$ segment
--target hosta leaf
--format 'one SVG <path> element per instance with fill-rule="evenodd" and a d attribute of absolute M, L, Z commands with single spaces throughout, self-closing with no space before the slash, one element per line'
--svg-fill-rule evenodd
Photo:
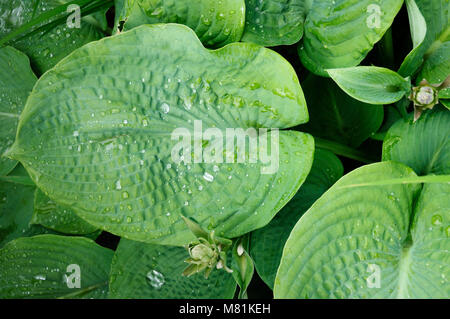
<path fill-rule="evenodd" d="M 24 54 L 11 47 L 0 48 L 0 175 L 6 175 L 16 166 L 17 162 L 2 156 L 6 149 L 13 144 L 15 137 L 19 116 L 25 104 L 26 100 L 34 85 L 37 79 L 31 69 L 29 60 Z"/>
<path fill-rule="evenodd" d="M 398 101 L 410 92 L 411 88 L 410 80 L 403 78 L 395 72 L 385 68 L 360 66 L 358 67 L 339 69 L 333 69 L 327 70 L 332 79 L 348 94 L 359 101 L 372 104 L 390 104 Z"/>
<path fill-rule="evenodd" d="M 12 45 L 29 56 L 34 70 L 40 74 L 52 67 L 61 59 L 74 50 L 91 41 L 99 39 L 104 36 L 97 21 L 90 17 L 81 20 L 80 28 L 70 28 L 64 23 L 56 27 L 47 33 L 41 32 L 13 43 Z M 69 0 L 11 0 L 0 2 L 0 38 L 43 13 L 56 7 L 69 2 Z"/>
<path fill-rule="evenodd" d="M 305 22 L 305 29 L 302 43 L 299 47 L 299 54 L 304 66 L 316 74 L 323 76 L 328 76 L 326 69 L 343 68 L 357 66 L 365 57 L 372 48 L 374 44 L 380 40 L 392 23 L 394 18 L 402 6 L 403 0 L 315 0 L 309 12 Z"/>
<path fill-rule="evenodd" d="M 414 169 L 418 175 L 439 174 L 450 174 L 450 113 L 444 109 L 436 106 L 434 110 L 424 112 L 418 120 L 414 123 L 412 114 L 405 120 L 401 119 L 393 125 L 386 135 L 383 145 L 383 160 L 391 160 L 403 163 Z"/>
<path fill-rule="evenodd" d="M 185 152 L 186 162 L 175 163 L 171 154 L 180 142 L 170 138 L 175 129 L 183 128 L 191 133 L 200 119 L 203 130 L 214 127 L 226 136 L 226 128 L 285 128 L 304 123 L 308 118 L 304 97 L 294 70 L 284 59 L 272 51 L 253 44 L 235 43 L 214 51 L 205 50 L 192 30 L 182 25 L 171 24 L 142 26 L 104 40 L 86 45 L 62 61 L 39 80 L 21 118 L 18 137 L 9 155 L 21 160 L 38 186 L 54 201 L 63 206 L 68 206 L 92 225 L 130 239 L 156 243 L 183 245 L 194 238 L 180 216 L 192 218 L 205 229 L 215 229 L 218 236 L 233 238 L 266 225 L 293 195 L 306 177 L 311 165 L 314 146 L 312 136 L 292 131 L 279 131 L 279 161 L 273 160 L 274 171 L 260 160 L 255 163 L 186 163 L 192 154 Z M 276 133 L 272 130 L 269 135 L 261 134 L 261 139 L 270 138 L 269 152 L 276 147 Z M 212 145 L 224 142 L 219 138 L 208 138 Z M 209 142 L 205 135 L 202 143 Z M 260 142 L 259 151 L 265 148 Z"/>
<path fill-rule="evenodd" d="M 25 185 L 12 182 L 0 181 L 0 247 L 1 247 L 11 240 L 21 237 L 26 237 L 49 232 L 49 231 L 42 227 L 37 225 L 30 225 L 31 218 L 33 213 L 33 202 L 35 187 L 34 185 Z M 12 175 L 20 177 L 29 177 L 21 166 L 17 166 L 11 173 Z"/>
<path fill-rule="evenodd" d="M 267 226 L 252 232 L 251 239 L 251 246 L 250 254 L 254 260 L 257 271 L 260 277 L 264 280 L 267 285 L 273 289 L 276 273 L 281 259 L 283 248 L 292 229 L 303 214 L 317 199 L 343 175 L 343 167 L 341 162 L 333 153 L 324 150 L 316 149 L 312 169 L 305 182 L 293 198 L 275 217 Z"/>
<path fill-rule="evenodd" d="M 330 79 L 326 79 L 310 75 L 302 84 L 309 107 L 310 119 L 308 123 L 301 126 L 302 130 L 309 132 L 314 136 L 336 141 L 353 147 L 357 147 L 379 129 L 383 120 L 384 109 L 378 105 L 366 104 L 354 99 L 344 92 Z"/>
<path fill-rule="evenodd" d="M 167 23 L 178 23 L 186 25 L 194 30 L 204 45 L 210 47 L 221 47 L 229 43 L 238 42 L 241 38 L 244 30 L 245 14 L 245 4 L 244 0 L 158 0 L 117 0 L 116 4 L 118 8 L 116 11 L 116 29 L 121 22 L 123 22 L 123 31 L 129 30 L 137 26 L 144 24 Z"/>
<path fill-rule="evenodd" d="M 415 200 L 421 184 L 373 186 L 346 188 L 345 185 L 396 178 L 406 178 L 415 176 L 411 169 L 399 163 L 383 162 L 359 168 L 345 176 L 327 191 L 305 214 L 298 222 L 287 241 L 275 283 L 274 293 L 276 298 L 446 298 L 450 293 L 448 278 L 450 274 L 450 239 L 449 223 L 450 201 L 447 195 L 450 190 L 450 184 L 425 184 L 416 204 Z"/>
<path fill-rule="evenodd" d="M 450 41 L 448 41 L 443 44 L 431 54 L 427 57 L 419 74 L 416 81 L 418 85 L 422 80 L 426 80 L 432 84 L 439 84 L 445 81 L 448 76 L 450 76 Z"/>
<path fill-rule="evenodd" d="M 34 212 L 31 221 L 32 224 L 37 224 L 62 233 L 71 234 L 89 234 L 95 232 L 97 228 L 89 224 L 78 216 L 69 208 L 62 207 L 54 202 L 49 198 L 40 190 L 37 188 L 34 197 Z"/>
<path fill-rule="evenodd" d="M 435 0 L 431 1 L 427 0 L 409 0 L 407 1 L 413 40 L 414 49 L 411 52 L 405 59 L 398 72 L 403 76 L 413 76 L 421 66 L 425 57 L 431 55 L 450 40 L 450 33 L 449 16 L 450 2 L 447 0 Z M 423 38 L 424 27 L 423 20 L 426 24 L 426 34 Z"/>
<path fill-rule="evenodd" d="M 298 42 L 301 38 L 303 34 L 303 25 L 305 18 L 306 11 L 305 4 L 306 0 L 245 0 L 246 10 L 245 27 L 242 41 L 255 43 L 266 46 L 290 45 Z"/>
<path fill-rule="evenodd" d="M 163 246 L 143 243 L 121 239 L 113 260 L 111 271 L 109 291 L 109 298 L 132 298 L 139 299 L 143 298 L 160 299 L 181 299 L 197 298 L 201 299 L 218 298 L 233 298 L 236 287 L 236 283 L 231 275 L 222 270 L 213 270 L 208 279 L 201 274 L 197 274 L 190 277 L 181 276 L 187 265 L 184 261 L 189 255 L 186 249 L 181 247 Z"/>
<path fill-rule="evenodd" d="M 69 237 L 54 235 L 40 235 L 32 237 L 17 239 L 9 243 L 0 250 L 0 298 L 106 298 L 108 289 L 108 278 L 113 252 L 98 245 L 90 239 L 79 237 Z M 79 289 L 77 285 L 76 275 L 79 275 Z"/>

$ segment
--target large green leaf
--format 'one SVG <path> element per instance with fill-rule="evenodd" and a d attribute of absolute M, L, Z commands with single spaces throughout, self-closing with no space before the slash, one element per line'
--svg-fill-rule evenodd
<path fill-rule="evenodd" d="M 79 217 L 69 208 L 60 206 L 49 198 L 40 190 L 36 189 L 34 196 L 34 212 L 31 221 L 32 224 L 37 224 L 62 233 L 69 234 L 89 234 L 95 232 L 97 228 L 91 225 Z"/>
<path fill-rule="evenodd" d="M 403 163 L 414 169 L 415 172 L 420 175 L 437 174 L 450 174 L 450 113 L 446 110 L 436 106 L 434 110 L 425 112 L 415 123 L 412 114 L 405 120 L 401 119 L 393 125 L 386 135 L 383 145 L 383 160 L 391 160 Z"/>
<path fill-rule="evenodd" d="M 409 78 L 404 78 L 395 72 L 385 68 L 370 66 L 355 67 L 339 69 L 333 69 L 327 70 L 332 79 L 348 94 L 354 98 L 365 103 L 378 104 L 389 104 L 394 103 L 402 99 L 405 95 L 409 95 L 411 88 L 411 82 Z"/>
<path fill-rule="evenodd" d="M 214 270 L 206 280 L 201 273 L 187 278 L 181 274 L 187 265 L 184 261 L 189 255 L 186 249 L 181 247 L 162 246 L 121 239 L 113 260 L 110 277 L 109 298 L 160 299 L 196 298 L 203 299 L 217 298 L 222 299 L 233 298 L 236 287 L 236 283 L 231 275 L 222 270 Z"/>
<path fill-rule="evenodd" d="M 33 202 L 35 187 L 34 185 L 25 185 L 13 182 L 0 181 L 0 247 L 1 247 L 11 240 L 21 237 L 26 237 L 49 232 L 49 231 L 42 227 L 37 225 L 30 225 L 33 212 Z M 28 175 L 20 164 L 10 174 L 19 177 L 28 177 Z"/>
<path fill-rule="evenodd" d="M 108 278 L 113 252 L 98 245 L 90 239 L 79 237 L 67 237 L 55 235 L 39 235 L 33 237 L 16 239 L 0 249 L 0 298 L 106 298 L 108 290 Z M 78 289 L 75 277 L 79 269 L 80 286 Z"/>
<path fill-rule="evenodd" d="M 174 24 L 155 24 L 138 27 L 124 33 L 89 44 L 76 51 L 39 79 L 22 115 L 17 138 L 10 155 L 23 163 L 36 183 L 52 200 L 63 206 L 69 206 L 92 225 L 130 239 L 141 241 L 178 245 L 185 244 L 193 238 L 180 216 L 193 218 L 206 229 L 215 229 L 218 236 L 233 238 L 266 225 L 297 191 L 310 169 L 314 147 L 311 135 L 290 131 L 280 131 L 278 145 L 275 138 L 279 131 L 272 130 L 267 134 L 259 134 L 260 140 L 271 139 L 266 148 L 262 142 L 258 144 L 259 152 L 267 150 L 273 155 L 279 145 L 279 161 L 273 159 L 273 170 L 260 160 L 252 164 L 248 159 L 238 163 L 188 163 L 192 153 L 184 151 L 185 161 L 175 162 L 171 154 L 180 142 L 170 137 L 174 130 L 182 128 L 191 133 L 200 119 L 204 130 L 215 127 L 226 136 L 226 128 L 287 128 L 307 121 L 308 115 L 303 94 L 294 70 L 285 60 L 271 50 L 250 43 L 236 43 L 214 51 L 204 49 L 194 32 L 185 26 Z M 202 144 L 218 145 L 223 139 L 203 136 Z M 236 148 L 227 153 L 236 156 Z"/>
<path fill-rule="evenodd" d="M 101 23 L 91 17 L 81 19 L 80 28 L 70 28 L 64 23 L 57 26 L 48 32 L 41 32 L 13 43 L 12 45 L 29 56 L 34 70 L 40 74 L 52 67 L 60 60 L 74 50 L 91 41 L 100 39 L 103 35 L 101 28 Z M 39 15 L 59 6 L 71 2 L 67 0 L 10 0 L 0 2 L 0 38 L 6 35 Z"/>
<path fill-rule="evenodd" d="M 260 277 L 264 280 L 267 285 L 273 289 L 276 274 L 282 255 L 282 251 L 291 231 L 299 219 L 316 200 L 343 175 L 343 167 L 341 162 L 333 153 L 324 150 L 316 149 L 312 169 L 305 182 L 293 198 L 275 217 L 267 226 L 252 232 L 251 237 L 250 254 L 254 260 L 257 271 Z"/>
<path fill-rule="evenodd" d="M 309 132 L 314 136 L 336 141 L 353 147 L 357 147 L 379 129 L 383 121 L 383 117 L 384 111 L 382 106 L 367 104 L 354 99 L 340 89 L 332 80 L 310 75 L 302 84 L 309 107 L 310 119 L 308 123 L 301 126 L 302 130 Z"/>
<path fill-rule="evenodd" d="M 186 25 L 194 30 L 204 45 L 210 47 L 221 47 L 229 43 L 238 42 L 241 38 L 244 30 L 245 14 L 245 4 L 244 0 L 140 0 L 116 0 L 116 29 L 123 21 L 123 30 L 126 31 L 143 24 L 168 23 L 178 23 Z"/>
<path fill-rule="evenodd" d="M 242 37 L 242 41 L 255 43 L 266 46 L 290 45 L 298 42 L 301 38 L 303 34 L 303 27 L 306 11 L 306 0 L 245 0 L 246 9 L 245 26 L 244 33 Z"/>
<path fill-rule="evenodd" d="M 449 16 L 450 2 L 447 0 L 407 0 L 414 48 L 404 61 L 398 72 L 403 76 L 413 76 L 419 69 L 425 58 L 438 50 L 443 45 L 450 40 L 450 33 Z M 426 24 L 426 34 L 424 38 L 423 33 L 425 27 L 423 24 L 424 20 Z"/>
<path fill-rule="evenodd" d="M 358 168 L 341 179 L 324 194 L 305 214 L 298 222 L 287 241 L 276 279 L 274 293 L 276 298 L 448 298 L 450 291 L 448 280 L 450 273 L 450 213 L 449 184 L 425 184 L 416 204 L 415 201 L 420 189 L 420 184 L 397 184 L 374 186 L 350 187 L 354 184 L 397 178 L 406 178 L 415 176 L 414 172 L 403 164 L 392 162 L 384 162 Z"/>
<path fill-rule="evenodd" d="M 30 67 L 30 63 L 27 57 L 22 53 L 11 47 L 0 48 L 0 175 L 6 175 L 16 166 L 17 162 L 2 156 L 6 149 L 14 143 L 19 116 L 25 104 L 26 100 L 34 85 L 37 79 Z"/>
<path fill-rule="evenodd" d="M 299 54 L 304 66 L 316 74 L 323 76 L 328 76 L 326 69 L 343 68 L 357 66 L 365 57 L 372 48 L 374 44 L 380 40 L 392 23 L 394 18 L 402 6 L 403 0 L 315 0 L 306 19 L 303 41 L 299 46 Z"/>

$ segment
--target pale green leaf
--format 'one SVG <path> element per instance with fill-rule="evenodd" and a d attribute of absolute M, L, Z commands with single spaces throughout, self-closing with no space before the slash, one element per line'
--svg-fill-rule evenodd
<path fill-rule="evenodd" d="M 281 264 L 276 277 L 274 293 L 276 298 L 446 298 L 450 293 L 448 281 L 450 274 L 450 231 L 449 227 L 450 205 L 448 194 L 450 190 L 450 184 L 425 184 L 416 204 L 415 200 L 420 190 L 419 184 L 403 184 L 349 188 L 342 186 L 386 179 L 415 177 L 414 171 L 402 164 L 391 162 L 384 162 L 358 168 L 342 178 L 317 201 L 298 222 L 291 234 L 284 249 Z"/>
<path fill-rule="evenodd" d="M 38 186 L 56 203 L 67 206 L 92 225 L 129 239 L 163 244 L 184 245 L 194 237 L 179 216 L 191 217 L 205 229 L 215 230 L 218 237 L 234 238 L 266 225 L 297 191 L 310 169 L 314 144 L 311 135 L 285 130 L 279 132 L 279 144 L 276 143 L 274 128 L 288 128 L 305 122 L 308 118 L 305 100 L 296 75 L 289 63 L 271 50 L 249 43 L 230 44 L 220 50 L 210 51 L 203 47 L 193 31 L 184 26 L 175 24 L 144 25 L 88 45 L 76 51 L 39 79 L 22 116 L 16 142 L 9 154 L 23 163 Z M 243 163 L 189 163 L 191 153 L 184 152 L 185 162 L 173 161 L 172 150 L 180 143 L 170 137 L 175 129 L 183 128 L 192 134 L 197 120 L 201 120 L 203 130 L 215 127 L 225 136 L 227 128 L 269 128 L 269 134 L 256 133 L 262 139 L 269 139 L 267 151 L 276 156 L 275 147 L 279 145 L 279 160 L 274 157 L 269 163 L 248 163 L 249 149 Z M 206 139 L 213 146 L 225 141 L 219 137 Z M 259 151 L 266 148 L 259 142 Z M 234 147 L 231 155 L 237 155 Z"/>
<path fill-rule="evenodd" d="M 348 94 L 354 98 L 365 103 L 374 104 L 389 104 L 397 102 L 410 92 L 411 88 L 410 80 L 403 78 L 395 72 L 385 68 L 369 66 L 362 66 L 358 67 L 339 69 L 333 69 L 327 70 L 332 79 Z"/>

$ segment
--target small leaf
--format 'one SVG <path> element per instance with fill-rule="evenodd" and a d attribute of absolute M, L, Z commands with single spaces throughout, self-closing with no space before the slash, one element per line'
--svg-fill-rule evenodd
<path fill-rule="evenodd" d="M 187 277 L 182 275 L 183 270 L 186 266 L 185 260 L 188 256 L 187 250 L 181 247 L 162 246 L 121 239 L 113 259 L 110 278 L 109 298 L 156 299 L 182 299 L 197 298 L 201 299 L 216 298 L 233 298 L 236 286 L 232 276 L 224 271 L 213 270 L 207 279 L 198 275 Z M 195 272 L 193 264 L 191 269 Z"/>
<path fill-rule="evenodd" d="M 306 12 L 306 0 L 281 1 L 271 0 L 245 0 L 246 11 L 245 26 L 244 33 L 242 37 L 242 42 L 251 42 L 265 46 L 269 46 L 290 45 L 298 42 L 301 38 L 303 34 L 303 28 Z"/>
<path fill-rule="evenodd" d="M 332 79 L 348 94 L 354 98 L 365 103 L 374 104 L 390 104 L 398 101 L 410 92 L 411 88 L 410 80 L 403 78 L 395 72 L 388 69 L 377 67 L 368 67 L 363 66 L 343 69 L 333 69 L 327 70 Z"/>
<path fill-rule="evenodd" d="M 254 271 L 254 263 L 252 259 L 248 253 L 249 245 L 249 239 L 248 235 L 247 235 L 235 241 L 232 250 L 232 267 L 233 271 L 232 273 L 233 277 L 238 284 L 240 288 L 239 294 L 239 298 L 242 299 L 246 298 L 247 294 L 247 289 L 253 277 Z M 241 254 L 238 252 L 241 251 Z"/>
<path fill-rule="evenodd" d="M 90 239 L 79 237 L 69 237 L 54 235 L 39 235 L 34 237 L 16 239 L 0 249 L 0 298 L 106 298 L 108 285 L 108 277 L 113 251 L 100 246 Z"/>
<path fill-rule="evenodd" d="M 222 0 L 219 2 L 215 0 L 143 0 L 139 1 L 119 0 L 116 3 L 116 12 L 115 25 L 116 31 L 121 21 L 123 21 L 123 32 L 144 24 L 171 23 L 177 23 L 186 25 L 194 30 L 203 44 L 208 47 L 213 47 L 217 48 L 222 47 L 228 43 L 237 42 L 241 39 L 244 28 L 245 16 L 245 4 L 244 0 Z"/>

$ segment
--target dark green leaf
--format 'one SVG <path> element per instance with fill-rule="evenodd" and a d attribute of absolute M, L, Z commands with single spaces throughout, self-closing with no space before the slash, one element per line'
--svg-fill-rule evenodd
<path fill-rule="evenodd" d="M 189 277 L 181 275 L 186 266 L 184 261 L 189 255 L 186 249 L 181 247 L 162 246 L 121 239 L 120 243 L 114 256 L 110 276 L 109 298 L 158 299 L 176 299 L 181 298 L 185 299 L 194 298 L 204 299 L 209 298 L 232 298 L 236 288 L 236 283 L 231 275 L 221 270 L 213 270 L 207 280 L 200 274 Z"/>
<path fill-rule="evenodd" d="M 302 84 L 309 107 L 310 121 L 299 127 L 304 131 L 311 133 L 313 136 L 335 141 L 353 147 L 357 147 L 379 129 L 383 120 L 383 106 L 367 104 L 354 99 L 344 92 L 330 79 L 326 79 L 311 75 Z"/>
<path fill-rule="evenodd" d="M 383 160 L 391 160 L 403 163 L 414 169 L 418 175 L 439 174 L 450 174 L 450 142 L 449 138 L 450 134 L 450 111 L 435 106 L 433 110 L 424 112 L 422 116 L 414 123 L 412 114 L 405 120 L 401 119 L 388 131 L 383 144 Z"/>
<path fill-rule="evenodd" d="M 26 100 L 34 85 L 37 79 L 30 67 L 30 63 L 27 57 L 22 53 L 11 47 L 0 48 L 0 176 L 6 175 L 16 166 L 17 162 L 2 156 L 6 149 L 12 145 L 15 138 L 17 125 L 19 120 L 19 116 L 25 104 Z"/>
<path fill-rule="evenodd" d="M 67 237 L 55 235 L 39 235 L 33 237 L 16 239 L 0 249 L 0 298 L 106 298 L 108 285 L 108 278 L 113 251 L 100 246 L 90 239 L 79 237 Z M 76 278 L 79 277 L 79 288 Z"/>

